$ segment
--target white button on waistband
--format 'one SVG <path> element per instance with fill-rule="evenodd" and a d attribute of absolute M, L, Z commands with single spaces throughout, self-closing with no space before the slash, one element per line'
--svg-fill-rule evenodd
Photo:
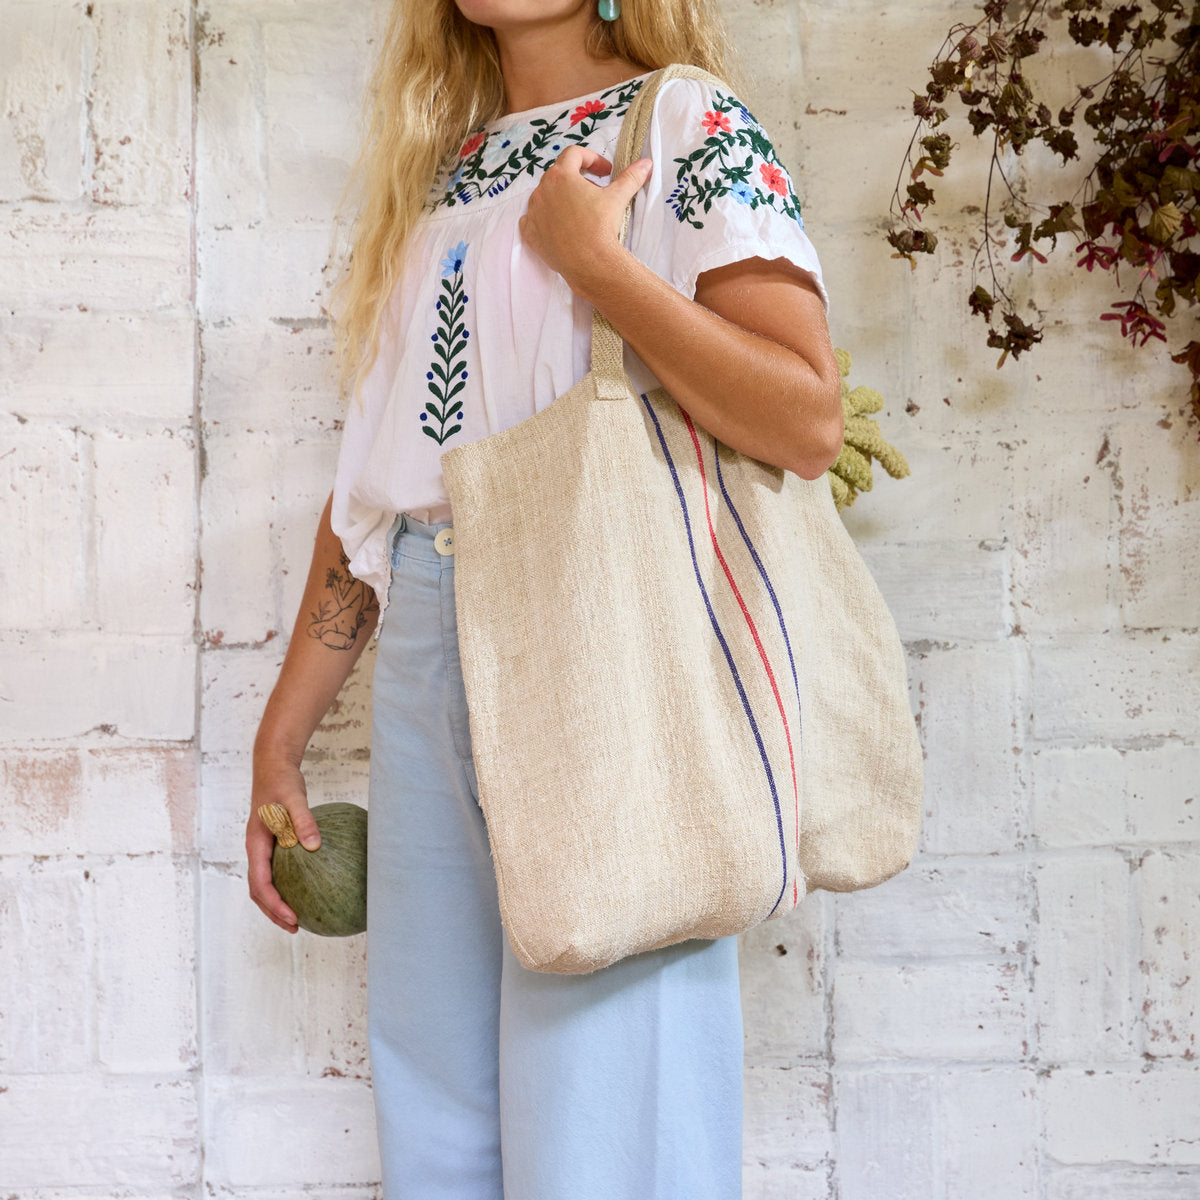
<path fill-rule="evenodd" d="M 454 539 L 453 528 L 446 528 L 439 532 L 434 539 L 434 546 L 438 553 L 443 556 L 449 556 L 454 554 Z"/>

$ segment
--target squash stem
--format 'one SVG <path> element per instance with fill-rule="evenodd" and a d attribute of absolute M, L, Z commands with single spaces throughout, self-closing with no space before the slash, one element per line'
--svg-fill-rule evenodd
<path fill-rule="evenodd" d="M 258 810 L 259 817 L 275 836 L 279 846 L 285 849 L 295 846 L 298 842 L 298 838 L 294 830 L 288 811 L 281 804 L 270 804 L 261 806 Z"/>

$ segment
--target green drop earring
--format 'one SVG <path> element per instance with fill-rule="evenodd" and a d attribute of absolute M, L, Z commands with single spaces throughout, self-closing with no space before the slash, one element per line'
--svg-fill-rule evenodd
<path fill-rule="evenodd" d="M 620 15 L 620 7 L 619 0 L 599 0 L 599 16 L 604 20 L 610 22 L 617 20 Z"/>

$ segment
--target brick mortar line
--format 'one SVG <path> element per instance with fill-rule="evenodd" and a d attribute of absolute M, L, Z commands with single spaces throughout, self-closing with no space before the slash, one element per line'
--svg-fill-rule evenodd
<path fill-rule="evenodd" d="M 1174 1076 L 1187 1080 L 1195 1079 L 1198 1072 L 1194 1063 L 1188 1063 L 1179 1056 L 1180 1061 L 1168 1060 L 1150 1060 L 1150 1064 L 1140 1057 L 1118 1060 L 1090 1061 L 1040 1061 L 1032 1059 L 961 1059 L 939 1058 L 902 1060 L 898 1059 L 881 1059 L 843 1060 L 830 1063 L 797 1061 L 796 1066 L 827 1068 L 830 1075 L 848 1079 L 868 1078 L 883 1074 L 894 1076 L 913 1075 L 965 1076 L 986 1072 L 991 1073 L 1001 1070 L 1032 1075 L 1036 1084 L 1052 1075 L 1073 1072 L 1088 1076 L 1117 1075 L 1142 1078 Z M 1200 1164 L 1183 1164 L 1192 1166 L 1200 1173 Z"/>
<path fill-rule="evenodd" d="M 97 414 L 95 420 L 79 416 L 76 410 L 65 408 L 58 412 L 43 409 L 29 415 L 21 414 L 20 429 L 30 428 L 30 432 L 68 429 L 88 437 L 102 435 L 131 440 L 157 434 L 172 436 L 191 436 L 195 431 L 194 419 L 190 417 L 170 420 L 133 414 L 123 417 L 120 424 L 106 423 L 102 414 Z M 6 415 L 17 415 L 10 410 Z"/>
<path fill-rule="evenodd" d="M 191 866 L 194 951 L 193 968 L 193 990 L 196 1067 L 194 1074 L 196 1135 L 196 1175 L 191 1191 L 193 1200 L 203 1200 L 207 1169 L 207 1048 L 205 1017 L 207 1007 L 205 926 L 200 855 L 203 825 L 202 820 L 201 755 L 204 703 L 203 633 L 201 607 L 203 526 L 202 501 L 205 435 L 202 406 L 203 350 L 198 304 L 198 139 L 200 60 L 197 0 L 187 0 L 187 34 L 190 57 L 190 174 L 188 190 L 189 210 L 189 294 L 192 322 L 193 527 L 194 531 L 193 642 L 196 647 L 193 682 L 194 689 L 193 772 L 196 801 L 193 812 L 193 850 L 188 857 Z"/>

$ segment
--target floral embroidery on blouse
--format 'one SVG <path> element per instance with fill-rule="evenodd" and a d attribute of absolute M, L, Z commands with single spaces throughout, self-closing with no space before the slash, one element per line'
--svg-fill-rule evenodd
<path fill-rule="evenodd" d="M 533 176 L 549 167 L 567 146 L 584 142 L 604 120 L 623 116 L 644 81 L 639 79 L 626 82 L 551 118 L 536 118 L 528 123 L 493 131 L 479 130 L 470 136 L 458 152 L 456 168 L 445 183 L 436 182 L 427 207 L 433 209 L 471 203 L 480 198 L 498 196 L 523 175 Z"/>
<path fill-rule="evenodd" d="M 482 144 L 486 136 L 484 132 L 478 132 L 466 141 L 461 148 L 459 154 L 460 159 L 468 157 L 476 151 Z"/>
<path fill-rule="evenodd" d="M 604 111 L 606 105 L 602 99 L 594 99 L 586 102 L 575 109 L 571 115 L 570 122 L 571 126 L 575 126 L 585 120 L 590 116 L 594 116 Z"/>
<path fill-rule="evenodd" d="M 470 335 L 465 322 L 466 307 L 469 300 L 463 289 L 463 270 L 468 244 L 461 242 L 449 249 L 441 262 L 440 295 L 434 307 L 438 314 L 437 331 L 430 337 L 435 346 L 434 358 L 426 375 L 428 389 L 435 399 L 427 403 L 420 417 L 422 431 L 440 444 L 462 429 L 462 401 L 454 398 L 465 388 L 468 375 L 465 353 Z"/>
<path fill-rule="evenodd" d="M 677 219 L 703 229 L 703 221 L 697 218 L 697 210 L 708 213 L 714 200 L 726 196 L 753 209 L 766 206 L 794 220 L 803 228 L 800 207 L 789 177 L 764 130 L 741 102 L 717 89 L 713 106 L 698 121 L 707 136 L 688 157 L 674 159 L 678 167 L 676 187 L 665 197 Z"/>
<path fill-rule="evenodd" d="M 511 153 L 531 137 L 533 130 L 529 124 L 520 123 L 505 130 L 497 131 L 487 140 L 483 150 L 482 164 L 488 171 L 493 170 L 508 158 Z"/>

